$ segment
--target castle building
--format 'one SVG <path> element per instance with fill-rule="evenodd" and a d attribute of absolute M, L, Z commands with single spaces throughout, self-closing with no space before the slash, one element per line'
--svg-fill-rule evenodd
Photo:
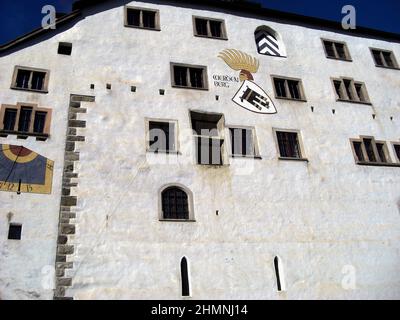
<path fill-rule="evenodd" d="M 339 23 L 274 11 L 254 5 L 217 1 L 95 1 L 77 0 L 71 13 L 58 18 L 55 29 L 39 29 L 0 47 L 0 299 L 399 299 L 400 295 L 400 107 L 400 35 L 363 28 L 344 30 Z"/>

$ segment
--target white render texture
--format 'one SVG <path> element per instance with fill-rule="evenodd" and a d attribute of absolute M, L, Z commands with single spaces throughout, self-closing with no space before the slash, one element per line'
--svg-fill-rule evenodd
<path fill-rule="evenodd" d="M 14 137 L 0 138 L 0 143 L 23 145 L 55 162 L 52 195 L 0 193 L 0 299 L 52 299 L 54 285 L 51 271 L 55 258 L 69 98 L 70 94 L 92 95 L 97 99 L 94 103 L 81 103 L 89 111 L 77 117 L 87 121 L 87 127 L 79 131 L 87 140 L 76 144 L 81 158 L 77 166 L 79 186 L 72 191 L 78 198 L 74 254 L 68 258 L 74 262 L 74 268 L 66 273 L 74 280 L 66 295 L 79 299 L 181 299 L 180 259 L 188 257 L 192 299 L 400 299 L 400 167 L 356 166 L 349 140 L 365 134 L 387 142 L 392 161 L 396 159 L 390 141 L 400 142 L 400 71 L 376 67 L 368 47 L 391 50 L 400 61 L 400 45 L 395 42 L 346 34 L 204 8 L 168 5 L 164 2 L 121 1 L 112 5 L 106 3 L 86 10 L 76 24 L 43 41 L 34 41 L 31 45 L 0 58 L 0 104 L 28 102 L 53 109 L 50 139 L 43 143 L 34 139 L 18 140 Z M 225 149 L 227 166 L 217 167 L 195 165 L 189 110 L 222 113 L 226 125 L 254 126 L 261 159 L 232 159 Z M 218 88 L 213 85 L 212 75 L 239 76 L 216 56 L 226 48 L 238 49 L 259 59 L 260 67 L 253 80 L 266 91 L 273 100 L 278 112 L 272 115 L 255 114 L 236 105 L 231 100 L 241 84 L 231 83 L 230 88 Z M 159 222 L 159 191 L 165 184 L 180 183 L 192 191 L 195 222 Z M 179 155 L 146 153 L 146 119 L 169 119 L 178 121 Z M 41 94 L 9 90 L 15 64 L 50 70 L 49 94 Z M 207 66 L 209 91 L 171 88 L 170 62 Z M 299 129 L 307 162 L 279 160 L 272 128 Z M 372 105 L 337 102 L 330 78 L 348 76 L 365 83 Z M 124 4 L 160 10 L 161 32 L 124 27 Z M 280 34 L 286 46 L 287 58 L 258 55 L 253 32 L 261 25 L 269 26 Z M 275 99 L 271 74 L 302 79 L 307 103 Z M 192 15 L 225 19 L 228 41 L 193 36 Z M 326 59 L 321 37 L 346 42 L 353 62 Z M 22 241 L 7 241 L 9 211 L 13 213 L 11 221 L 23 224 Z M 285 281 L 285 291 L 278 293 L 273 262 L 275 255 L 281 258 Z M 73 42 L 72 56 L 57 55 L 59 41 Z M 129 90 L 131 86 L 137 86 L 135 94 Z M 106 83 L 112 84 L 112 90 L 106 90 Z M 165 95 L 159 95 L 159 89 L 165 89 Z M 230 137 L 225 128 L 225 140 Z"/>

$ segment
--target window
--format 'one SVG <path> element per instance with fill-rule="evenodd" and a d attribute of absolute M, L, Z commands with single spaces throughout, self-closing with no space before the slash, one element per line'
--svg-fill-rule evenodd
<path fill-rule="evenodd" d="M 181 276 L 182 292 L 182 296 L 186 297 L 190 296 L 190 292 L 189 275 L 188 265 L 186 257 L 183 257 L 181 260 L 181 265 L 180 263 L 181 269 Z"/>
<path fill-rule="evenodd" d="M 155 152 L 163 152 L 168 153 L 173 152 L 177 152 L 176 123 L 175 121 L 150 120 L 148 123 L 148 151 Z"/>
<path fill-rule="evenodd" d="M 329 40 L 322 40 L 327 58 L 329 58 L 347 61 L 351 61 L 351 59 L 347 46 L 344 42 L 340 42 Z"/>
<path fill-rule="evenodd" d="M 182 65 L 182 64 L 171 63 L 172 82 L 172 86 L 182 88 L 201 89 L 208 90 L 207 73 L 207 67 L 203 66 Z"/>
<path fill-rule="evenodd" d="M 13 80 L 11 86 L 12 89 L 17 89 L 33 91 L 47 93 L 48 81 L 49 75 L 49 71 L 46 70 L 29 68 L 16 66 L 14 71 Z"/>
<path fill-rule="evenodd" d="M 9 227 L 8 238 L 10 240 L 20 240 L 21 238 L 22 229 L 22 225 L 20 224 L 10 223 Z"/>
<path fill-rule="evenodd" d="M 38 140 L 46 140 L 49 136 L 51 113 L 51 109 L 43 108 L 38 108 L 37 105 L 31 104 L 17 104 L 16 106 L 12 105 L 3 105 L 0 110 L 0 136 L 6 136 L 9 134 L 15 134 L 21 138 L 25 138 L 28 136 L 36 136 Z"/>
<path fill-rule="evenodd" d="M 274 129 L 276 135 L 276 139 L 279 151 L 280 159 L 297 160 L 295 159 L 302 160 L 306 160 L 303 155 L 302 148 L 299 135 L 301 134 L 295 130 L 286 130 Z"/>
<path fill-rule="evenodd" d="M 258 53 L 264 55 L 274 56 L 279 57 L 286 57 L 286 52 L 285 47 L 282 40 L 280 36 L 276 31 L 271 28 L 267 26 L 261 26 L 256 29 L 255 34 L 255 39 Z"/>
<path fill-rule="evenodd" d="M 304 92 L 301 81 L 300 79 L 295 79 L 278 77 L 272 76 L 273 80 L 275 91 L 276 98 L 282 98 L 286 99 L 295 100 L 306 101 L 305 95 Z"/>
<path fill-rule="evenodd" d="M 276 277 L 277 285 L 277 289 L 279 292 L 285 290 L 284 285 L 284 276 L 281 262 L 279 257 L 275 256 L 274 259 L 274 268 Z"/>
<path fill-rule="evenodd" d="M 161 195 L 161 209 L 162 213 L 161 218 L 163 220 L 193 220 L 193 216 L 191 206 L 191 194 L 183 189 L 182 187 L 174 185 L 166 187 L 162 190 Z"/>
<path fill-rule="evenodd" d="M 352 147 L 355 160 L 357 164 L 363 164 L 386 165 L 390 165 L 391 161 L 387 145 L 385 141 L 375 141 L 374 137 L 362 137 L 359 139 L 350 139 Z"/>
<path fill-rule="evenodd" d="M 373 58 L 377 67 L 383 67 L 395 69 L 399 69 L 399 67 L 392 51 L 370 48 Z"/>
<path fill-rule="evenodd" d="M 220 114 L 213 114 L 194 112 L 192 110 L 191 115 L 192 128 L 194 132 L 196 155 L 197 163 L 205 165 L 223 165 L 223 152 L 224 140 L 221 136 L 223 121 L 223 116 Z"/>
<path fill-rule="evenodd" d="M 125 7 L 125 26 L 128 27 L 140 28 L 154 30 L 160 30 L 159 15 L 159 11 L 150 9 L 130 7 Z"/>
<path fill-rule="evenodd" d="M 394 143 L 393 142 L 393 146 L 395 154 L 397 158 L 397 162 L 399 162 L 400 164 L 400 144 Z"/>
<path fill-rule="evenodd" d="M 357 82 L 352 79 L 348 78 L 341 78 L 339 79 L 332 79 L 336 95 L 338 101 L 354 102 L 370 104 L 369 97 L 366 88 L 365 84 L 361 82 Z"/>
<path fill-rule="evenodd" d="M 62 42 L 60 42 L 58 48 L 58 54 L 65 55 L 71 55 L 72 51 L 72 43 Z"/>
<path fill-rule="evenodd" d="M 221 39 L 227 40 L 225 24 L 224 20 L 207 18 L 197 17 L 193 16 L 194 34 L 195 36 L 212 38 Z"/>
<path fill-rule="evenodd" d="M 256 149 L 254 129 L 252 128 L 237 128 L 231 127 L 230 129 L 229 127 L 231 146 L 231 155 L 234 157 L 255 157 L 257 154 Z"/>

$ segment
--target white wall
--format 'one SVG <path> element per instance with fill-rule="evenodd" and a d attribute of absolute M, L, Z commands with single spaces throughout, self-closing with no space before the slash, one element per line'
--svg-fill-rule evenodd
<path fill-rule="evenodd" d="M 136 2 L 129 4 L 161 10 L 161 32 L 123 27 L 123 7 L 90 9 L 74 27 L 47 40 L 0 59 L 0 103 L 35 102 L 54 109 L 50 139 L 46 142 L 23 141 L 23 145 L 55 161 L 56 166 L 52 196 L 0 194 L 0 231 L 1 235 L 0 298 L 32 298 L 27 291 L 37 292 L 42 299 L 51 298 L 51 290 L 44 290 L 40 283 L 42 267 L 54 263 L 68 99 L 70 93 L 96 95 L 96 102 L 84 104 L 89 113 L 79 116 L 87 121 L 87 128 L 79 131 L 86 136 L 86 142 L 80 143 L 79 186 L 74 192 L 78 197 L 75 244 L 74 269 L 67 272 L 73 277 L 73 288 L 68 292 L 73 298 L 180 299 L 180 258 L 185 255 L 190 263 L 192 296 L 197 299 L 285 299 L 400 298 L 399 251 L 399 194 L 400 168 L 360 166 L 355 164 L 349 141 L 361 135 L 371 135 L 380 140 L 400 141 L 399 93 L 400 71 L 375 67 L 369 46 L 392 50 L 400 60 L 400 44 L 256 19 L 221 12 Z M 216 168 L 194 165 L 189 109 L 224 113 L 226 124 L 254 126 L 262 160 L 229 159 L 229 166 Z M 278 111 L 277 115 L 258 115 L 235 105 L 231 100 L 239 87 L 235 83 L 229 89 L 213 87 L 212 74 L 239 76 L 216 56 L 225 48 L 236 48 L 260 59 L 260 70 L 254 76 L 255 80 L 273 99 Z M 158 192 L 162 185 L 177 182 L 193 191 L 196 223 L 162 222 L 158 221 Z M 181 154 L 168 157 L 146 153 L 145 117 L 178 120 Z M 51 69 L 49 94 L 43 95 L 9 90 L 14 64 Z M 210 91 L 173 89 L 170 80 L 170 61 L 208 66 Z M 272 128 L 300 129 L 308 162 L 284 161 L 278 159 Z M 336 102 L 330 77 L 348 76 L 365 83 L 373 106 Z M 280 33 L 286 45 L 287 59 L 258 55 L 254 39 L 255 28 L 265 24 Z M 296 102 L 274 99 L 270 74 L 301 78 L 308 102 Z M 193 36 L 192 15 L 225 19 L 229 41 L 205 39 Z M 353 63 L 326 59 L 320 37 L 347 42 Z M 6 240 L 8 226 L 6 213 L 14 212 L 15 221 L 23 223 L 23 239 L 19 243 Z M 277 293 L 273 262 L 274 255 L 280 255 L 285 270 L 286 292 Z M 345 265 L 355 266 L 357 288 L 346 291 L 342 285 Z M 71 57 L 56 55 L 58 41 L 73 42 Z M 0 138 L 0 143 L 22 144 L 18 140 Z M 137 85 L 137 93 L 130 92 L 130 85 Z M 158 89 L 166 89 L 165 96 L 159 95 Z M 112 84 L 112 90 L 106 90 L 106 83 Z M 91 82 L 97 86 L 90 91 Z"/>

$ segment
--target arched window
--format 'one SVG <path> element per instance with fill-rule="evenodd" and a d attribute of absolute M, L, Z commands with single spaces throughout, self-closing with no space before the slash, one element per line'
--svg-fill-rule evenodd
<path fill-rule="evenodd" d="M 277 283 L 277 287 L 278 291 L 283 291 L 285 290 L 284 277 L 283 270 L 281 262 L 281 259 L 277 256 L 275 256 L 274 261 L 274 266 L 276 277 Z"/>
<path fill-rule="evenodd" d="M 170 186 L 163 190 L 161 194 L 162 208 L 162 219 L 185 220 L 189 220 L 190 216 L 189 207 L 189 202 L 188 195 L 181 187 L 175 186 Z"/>
<path fill-rule="evenodd" d="M 189 275 L 188 265 L 186 257 L 183 257 L 181 260 L 181 276 L 182 292 L 182 296 L 190 296 L 190 292 Z"/>
<path fill-rule="evenodd" d="M 255 37 L 258 53 L 265 55 L 276 56 L 286 56 L 286 52 L 285 47 L 281 38 L 279 34 L 275 31 L 269 27 L 265 26 L 261 26 L 256 29 L 255 33 Z"/>

